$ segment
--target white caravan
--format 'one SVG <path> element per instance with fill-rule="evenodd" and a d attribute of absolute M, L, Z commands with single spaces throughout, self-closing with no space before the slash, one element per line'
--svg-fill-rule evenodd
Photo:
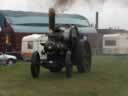
<path fill-rule="evenodd" d="M 119 33 L 117 34 L 108 34 L 103 36 L 103 53 L 108 54 L 128 54 L 128 33 Z"/>
<path fill-rule="evenodd" d="M 23 37 L 22 42 L 21 54 L 22 54 L 24 60 L 28 60 L 27 61 L 31 59 L 32 54 L 34 51 L 38 51 L 40 55 L 41 60 L 42 59 L 45 59 L 47 57 L 45 55 L 41 55 L 41 51 L 45 48 L 42 46 L 41 47 L 41 43 L 45 43 L 48 39 L 48 37 L 44 34 L 33 34 L 31 35 L 30 35 Z"/>

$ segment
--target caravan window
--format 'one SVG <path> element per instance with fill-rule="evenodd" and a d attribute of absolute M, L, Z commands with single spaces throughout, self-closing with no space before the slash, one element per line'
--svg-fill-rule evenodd
<path fill-rule="evenodd" d="M 105 45 L 108 46 L 116 46 L 116 40 L 105 40 Z"/>
<path fill-rule="evenodd" d="M 28 41 L 28 49 L 33 49 L 33 42 L 32 41 Z"/>

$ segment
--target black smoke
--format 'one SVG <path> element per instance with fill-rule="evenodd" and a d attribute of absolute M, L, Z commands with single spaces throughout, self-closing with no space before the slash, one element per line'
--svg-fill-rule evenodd
<path fill-rule="evenodd" d="M 123 7 L 128 7 L 128 0 L 81 0 L 85 3 L 85 7 L 87 5 L 91 7 L 96 6 L 94 7 L 98 6 L 102 6 L 106 3 L 109 2 L 113 2 L 113 4 L 119 4 Z M 70 9 L 73 4 L 77 2 L 79 2 L 79 0 L 53 0 L 54 2 L 54 8 L 58 9 L 59 10 L 63 10 L 64 11 Z"/>

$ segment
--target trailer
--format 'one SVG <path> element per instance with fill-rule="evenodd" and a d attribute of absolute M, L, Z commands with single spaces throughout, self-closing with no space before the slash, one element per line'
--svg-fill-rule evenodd
<path fill-rule="evenodd" d="M 39 44 L 44 43 L 48 40 L 48 37 L 44 34 L 31 34 L 33 35 L 24 36 L 22 40 L 21 48 L 21 52 L 22 56 L 25 61 L 30 61 L 31 59 L 32 54 L 34 51 L 38 51 L 40 55 L 41 58 L 44 59 L 47 57 L 45 55 L 41 55 L 41 51 L 44 50 L 44 47 Z"/>
<path fill-rule="evenodd" d="M 119 33 L 117 34 L 108 34 L 103 36 L 103 53 L 106 54 L 114 54 L 117 55 L 115 54 L 119 55 L 128 54 L 128 43 L 127 45 L 128 39 L 128 34 L 126 33 Z"/>

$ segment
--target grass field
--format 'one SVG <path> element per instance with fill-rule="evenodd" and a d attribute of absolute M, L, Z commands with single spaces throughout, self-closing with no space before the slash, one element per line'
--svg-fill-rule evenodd
<path fill-rule="evenodd" d="M 41 68 L 41 72 L 40 77 L 39 79 L 33 80 L 30 74 L 30 65 L 28 64 L 24 64 L 23 62 L 19 62 L 18 64 L 10 66 L 0 66 L 0 96 L 128 96 L 128 56 L 98 56 L 93 58 L 93 62 L 92 71 L 89 73 L 83 74 L 79 74 L 74 68 L 74 71 L 72 79 L 66 79 L 65 76 L 64 72 L 60 73 L 51 73 L 49 72 L 45 69 Z"/>

